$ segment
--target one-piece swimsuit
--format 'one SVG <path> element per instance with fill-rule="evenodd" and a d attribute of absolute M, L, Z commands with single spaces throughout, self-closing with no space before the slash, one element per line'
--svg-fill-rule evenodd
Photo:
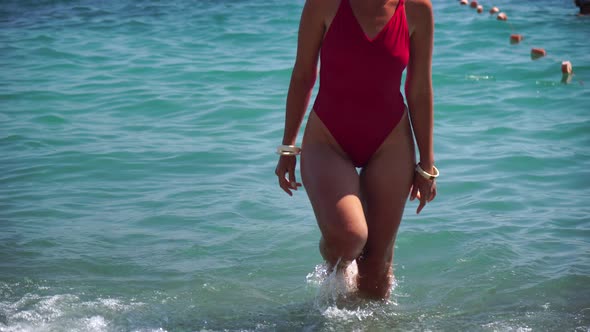
<path fill-rule="evenodd" d="M 367 37 L 356 17 L 350 4 L 350 0 L 341 0 L 338 10 L 330 25 L 322 43 L 320 54 L 320 82 L 319 91 L 313 106 L 313 110 L 356 167 L 364 167 L 387 137 L 400 121 L 405 111 L 405 103 L 400 89 L 402 74 L 409 60 L 409 36 L 405 13 L 404 0 L 399 0 L 393 15 L 374 38 Z"/>

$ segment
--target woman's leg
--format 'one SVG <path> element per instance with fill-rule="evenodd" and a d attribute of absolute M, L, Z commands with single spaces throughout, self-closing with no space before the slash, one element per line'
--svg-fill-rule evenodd
<path fill-rule="evenodd" d="M 395 238 L 398 230 L 413 178 L 415 161 L 413 141 L 407 115 L 407 112 L 361 173 L 361 188 L 368 228 L 368 238 L 362 254 L 357 261 L 359 273 L 358 285 L 361 295 L 371 298 L 388 298 L 393 277 L 392 264 Z"/>
<path fill-rule="evenodd" d="M 341 265 L 345 265 L 357 258 L 365 246 L 367 239 L 367 226 L 361 202 L 359 197 L 360 185 L 360 179 L 356 169 L 340 148 L 318 117 L 312 111 L 307 124 L 302 145 L 301 166 L 302 181 L 313 208 L 322 236 L 320 243 L 320 253 L 332 268 L 340 259 Z"/>

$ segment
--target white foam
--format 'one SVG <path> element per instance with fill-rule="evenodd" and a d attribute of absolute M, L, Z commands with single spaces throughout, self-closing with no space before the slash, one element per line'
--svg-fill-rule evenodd
<path fill-rule="evenodd" d="M 119 299 L 107 298 L 99 298 L 93 301 L 82 302 L 78 296 L 69 294 L 62 294 L 47 296 L 27 293 L 14 302 L 0 302 L 0 309 L 6 318 L 5 324 L 0 323 L 0 332 L 26 332 L 33 331 L 37 332 L 54 331 L 106 332 L 114 329 L 111 322 L 105 318 L 115 314 L 132 310 L 144 304 L 136 302 L 125 303 Z M 151 329 L 144 332 L 163 332 L 163 330 Z"/>
<path fill-rule="evenodd" d="M 388 316 L 394 314 L 390 305 L 397 305 L 392 301 L 371 301 L 362 299 L 357 296 L 358 291 L 357 287 L 358 267 L 356 262 L 352 262 L 346 269 L 338 271 L 329 272 L 327 265 L 323 264 L 316 266 L 313 271 L 306 276 L 307 285 L 317 288 L 314 303 L 314 308 L 328 321 L 336 324 L 360 322 L 369 319 L 380 319 L 376 316 L 380 316 L 386 311 Z M 392 291 L 397 284 L 396 280 L 393 282 Z"/>
<path fill-rule="evenodd" d="M 482 327 L 486 328 L 490 328 L 494 330 L 494 331 L 521 332 L 531 332 L 533 329 L 525 325 L 523 326 L 517 326 L 517 324 L 513 324 L 512 322 L 498 321 L 482 325 Z"/>
<path fill-rule="evenodd" d="M 361 321 L 365 319 L 374 315 L 374 311 L 369 308 L 362 308 L 358 307 L 355 309 L 338 308 L 337 306 L 330 306 L 322 312 L 322 316 L 331 320 L 343 321 L 344 322 Z"/>
<path fill-rule="evenodd" d="M 107 321 L 101 316 L 91 316 L 93 317 L 83 319 L 83 322 L 86 328 L 86 331 L 91 332 L 100 332 L 107 331 L 108 325 Z"/>

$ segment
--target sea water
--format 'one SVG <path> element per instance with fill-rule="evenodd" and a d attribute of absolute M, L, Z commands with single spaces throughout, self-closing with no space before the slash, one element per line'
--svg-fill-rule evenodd
<path fill-rule="evenodd" d="M 147 1 L 30 0 L 1 2 L 0 9 L 0 331 L 589 331 L 590 323 L 590 18 L 578 17 L 572 0 L 483 1 L 483 15 L 453 0 L 432 0 L 436 23 L 433 77 L 435 96 L 435 153 L 440 175 L 437 198 L 416 216 L 416 202 L 408 203 L 396 243 L 394 288 L 387 302 L 363 301 L 350 296 L 350 278 L 328 274 L 317 249 L 319 232 L 304 189 L 289 197 L 279 189 L 274 171 L 277 158 L 274 151 L 282 136 L 285 100 L 296 49 L 297 29 L 303 1 L 255 0 Z M 562 81 L 560 66 L 564 59 L 572 62 L 575 75 Z M 494 4 L 509 16 L 505 23 L 486 12 Z M 532 62 L 530 48 L 545 47 L 548 56 Z M 524 41 L 511 46 L 509 39 L 511 33 L 523 34 Z"/>

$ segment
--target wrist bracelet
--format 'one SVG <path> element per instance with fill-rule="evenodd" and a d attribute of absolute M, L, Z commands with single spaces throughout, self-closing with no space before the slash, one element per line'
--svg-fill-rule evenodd
<path fill-rule="evenodd" d="M 278 145 L 276 153 L 283 156 L 295 156 L 300 154 L 302 149 L 294 145 Z"/>
<path fill-rule="evenodd" d="M 435 173 L 436 174 L 431 174 L 427 172 L 422 169 L 419 163 L 416 166 L 415 170 L 423 177 L 426 179 L 431 180 L 433 180 L 439 176 L 440 174 L 439 170 L 433 164 L 433 169 Z"/>

